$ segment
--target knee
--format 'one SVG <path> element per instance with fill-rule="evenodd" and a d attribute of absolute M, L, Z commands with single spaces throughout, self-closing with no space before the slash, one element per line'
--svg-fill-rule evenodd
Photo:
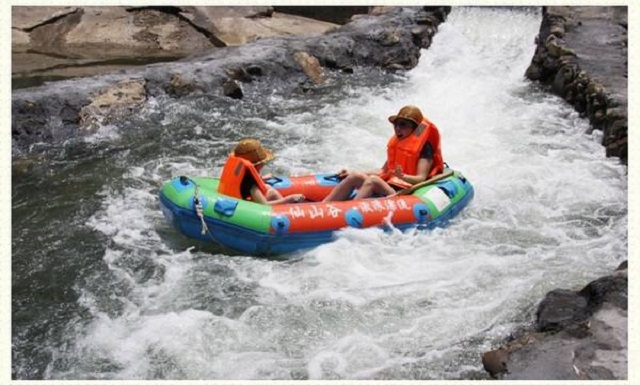
<path fill-rule="evenodd" d="M 362 173 L 355 172 L 350 174 L 349 175 L 345 180 L 345 184 L 349 183 L 347 184 L 354 186 L 358 186 L 363 184 L 366 180 L 368 176 Z"/>
<path fill-rule="evenodd" d="M 384 183 L 385 183 L 383 179 L 376 175 L 371 175 L 373 176 L 368 176 L 364 181 L 363 185 L 373 186 L 380 185 Z"/>
<path fill-rule="evenodd" d="M 265 196 L 268 201 L 271 201 L 276 200 L 282 198 L 282 195 L 276 190 L 272 188 L 269 188 L 267 191 L 266 196 Z"/>

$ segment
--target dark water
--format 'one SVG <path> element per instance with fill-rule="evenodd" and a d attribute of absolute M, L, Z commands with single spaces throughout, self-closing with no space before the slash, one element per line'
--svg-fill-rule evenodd
<path fill-rule="evenodd" d="M 181 59 L 181 57 L 123 57 L 106 60 L 82 58 L 82 59 L 64 57 L 48 54 L 41 54 L 29 51 L 25 54 L 29 57 L 28 61 L 34 61 L 33 56 L 39 57 L 38 61 L 46 64 L 48 56 L 61 59 L 67 59 L 69 63 L 52 66 L 45 66 L 43 63 L 43 68 L 26 72 L 22 70 L 20 60 L 13 58 L 11 86 L 12 90 L 40 86 L 46 83 L 58 81 L 78 77 L 90 76 L 108 72 L 115 72 L 121 69 L 157 63 L 168 62 Z M 20 56 L 20 53 L 13 53 L 13 56 Z"/>
<path fill-rule="evenodd" d="M 98 135 L 87 141 L 81 139 L 54 146 L 39 144 L 45 155 L 31 167 L 28 173 L 16 172 L 12 173 L 12 272 L 13 378 L 18 379 L 43 379 L 53 359 L 51 352 L 62 349 L 68 344 L 70 322 L 78 329 L 93 316 L 79 302 L 82 289 L 97 290 L 106 296 L 127 294 L 126 285 L 120 284 L 104 260 L 105 251 L 111 243 L 110 238 L 86 225 L 100 208 L 106 194 L 121 194 L 130 189 L 141 189 L 151 194 L 144 203 L 149 211 L 159 210 L 154 196 L 162 181 L 175 175 L 162 162 L 185 158 L 199 167 L 211 167 L 226 157 L 230 144 L 247 135 L 240 133 L 247 117 L 256 117 L 267 121 L 318 109 L 345 96 L 349 87 L 394 81 L 395 77 L 381 72 L 362 69 L 361 73 L 346 79 L 335 79 L 326 86 L 298 96 L 304 98 L 304 105 L 281 100 L 277 103 L 265 104 L 258 100 L 235 101 L 228 99 L 197 98 L 185 100 L 163 100 L 129 121 L 104 129 L 118 131 L 117 135 Z M 127 261 L 128 267 L 141 282 L 162 275 L 161 268 L 144 259 Z M 193 241 L 184 239 L 162 222 L 155 228 L 171 248 L 178 250 L 194 245 Z M 136 178 L 127 177 L 126 172 L 134 165 L 145 168 L 152 164 L 158 174 Z M 196 242 L 197 249 L 206 253 L 235 252 Z M 299 139 L 293 135 L 288 138 L 263 138 L 265 145 L 273 146 L 289 139 Z M 105 300 L 110 312 L 116 315 L 121 312 L 118 301 Z M 258 133 L 264 123 L 251 122 L 251 129 Z M 194 134 L 193 126 L 203 126 L 202 130 Z M 179 111 L 183 105 L 189 105 L 187 111 Z"/>

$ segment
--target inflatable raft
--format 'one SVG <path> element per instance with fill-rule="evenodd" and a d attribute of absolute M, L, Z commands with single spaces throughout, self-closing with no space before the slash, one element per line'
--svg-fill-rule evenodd
<path fill-rule="evenodd" d="M 321 201 L 339 182 L 338 176 L 330 174 L 322 174 L 293 177 L 272 177 L 265 182 L 285 195 L 301 192 L 307 198 L 306 202 L 270 206 L 230 197 L 218 193 L 219 178 L 205 177 L 177 177 L 165 183 L 159 193 L 160 205 L 165 218 L 185 236 L 205 241 L 214 242 L 250 255 L 276 255 L 314 247 L 333 240 L 333 233 L 341 228 L 393 227 L 403 230 L 414 227 L 421 229 L 430 229 L 443 226 L 469 203 L 474 194 L 473 185 L 459 172 L 447 169 L 444 173 L 393 196 L 334 202 Z"/>

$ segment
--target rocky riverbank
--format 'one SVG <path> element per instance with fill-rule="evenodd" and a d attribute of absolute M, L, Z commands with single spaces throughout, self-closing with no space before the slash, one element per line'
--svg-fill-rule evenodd
<path fill-rule="evenodd" d="M 584 380 L 588 379 L 619 380 L 628 378 L 628 285 L 627 264 L 625 260 L 612 275 L 597 279 L 578 291 L 559 289 L 549 292 L 539 304 L 534 325 L 514 333 L 503 346 L 485 353 L 482 359 L 484 367 L 493 377 L 511 380 Z M 592 129 L 601 129 L 607 156 L 617 156 L 627 164 L 627 7 L 544 7 L 540 33 L 536 38 L 537 50 L 525 75 L 530 79 L 540 82 L 553 93 L 560 96 L 591 122 Z"/>
<path fill-rule="evenodd" d="M 252 6 L 230 7 L 179 7 L 175 6 L 137 7 L 47 7 L 17 6 L 12 8 L 12 85 L 14 89 L 37 85 L 47 80 L 96 75 L 156 62 L 164 62 L 205 53 L 216 48 L 245 44 L 262 38 L 293 35 L 319 35 L 346 23 L 352 15 L 369 12 L 368 7 L 324 7 L 324 11 L 303 18 L 306 7 L 264 7 Z"/>
<path fill-rule="evenodd" d="M 515 333 L 504 346 L 485 353 L 482 358 L 484 367 L 493 377 L 511 380 L 619 380 L 628 378 L 628 276 L 627 263 L 625 260 L 612 275 L 599 278 L 577 291 L 562 289 L 557 289 L 548 293 L 538 306 L 535 324 L 531 329 L 524 329 Z"/>
<path fill-rule="evenodd" d="M 25 89 L 15 90 L 12 94 L 12 154 L 14 159 L 37 152 L 37 143 L 58 143 L 93 132 L 97 122 L 104 124 L 113 119 L 125 118 L 134 113 L 151 97 L 163 94 L 173 97 L 186 97 L 190 95 L 205 95 L 213 101 L 217 98 L 242 98 L 247 94 L 259 94 L 263 91 L 276 89 L 285 94 L 301 92 L 320 86 L 331 76 L 348 76 L 360 67 L 375 67 L 390 71 L 411 69 L 417 64 L 421 49 L 429 47 L 438 27 L 450 10 L 450 6 L 373 9 L 372 13 L 355 16 L 351 22 L 318 35 L 281 36 L 261 39 L 239 46 L 215 48 L 200 56 L 178 61 L 128 69 L 89 78 L 78 78 Z"/>
<path fill-rule="evenodd" d="M 531 64 L 525 73 L 528 78 L 548 86 L 553 93 L 563 98 L 585 117 L 589 120 L 593 128 L 603 131 L 602 145 L 606 147 L 606 155 L 619 157 L 623 163 L 627 164 L 628 128 L 627 86 L 628 80 L 628 68 L 627 49 L 628 45 L 627 28 L 628 20 L 627 7 L 543 7 L 543 18 L 539 34 L 536 38 L 537 49 Z"/>

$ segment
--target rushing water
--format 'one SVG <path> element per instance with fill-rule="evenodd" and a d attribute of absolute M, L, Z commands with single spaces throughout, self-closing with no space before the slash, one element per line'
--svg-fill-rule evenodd
<path fill-rule="evenodd" d="M 312 92 L 298 95 L 264 94 L 260 100 L 214 102 L 207 99 L 155 100 L 128 125 L 105 126 L 90 139 L 57 147 L 51 161 L 13 179 L 13 377 L 20 379 L 449 379 L 486 378 L 479 357 L 516 328 L 531 321 L 536 304 L 546 292 L 557 287 L 574 288 L 611 271 L 627 254 L 627 169 L 604 155 L 599 132 L 587 135 L 588 123 L 562 102 L 523 79 L 541 19 L 537 9 L 455 8 L 414 70 L 401 77 L 370 70 Z M 446 229 L 407 233 L 349 229 L 338 233 L 335 242 L 277 260 L 248 257 L 186 239 L 166 223 L 158 207 L 157 192 L 161 182 L 177 175 L 208 175 L 219 173 L 226 154 L 240 137 L 256 136 L 278 154 L 269 171 L 289 174 L 333 171 L 343 167 L 370 168 L 381 165 L 391 128 L 385 118 L 406 104 L 417 104 L 441 129 L 445 160 L 474 183 L 476 194 L 471 204 Z"/>

